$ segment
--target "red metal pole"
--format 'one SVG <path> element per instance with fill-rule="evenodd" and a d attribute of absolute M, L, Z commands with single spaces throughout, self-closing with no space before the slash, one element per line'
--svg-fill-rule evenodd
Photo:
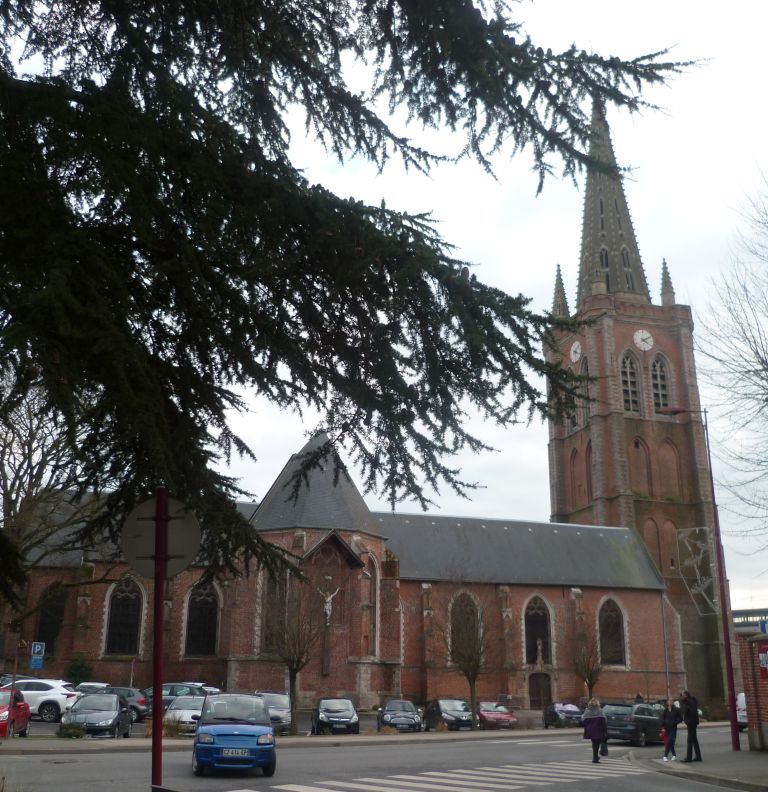
<path fill-rule="evenodd" d="M 153 652 L 153 691 L 152 714 L 152 786 L 162 786 L 162 732 L 164 711 L 162 690 L 163 676 L 164 599 L 168 554 L 168 513 L 167 490 L 163 487 L 157 487 L 156 494 L 154 564 L 154 629 Z"/>

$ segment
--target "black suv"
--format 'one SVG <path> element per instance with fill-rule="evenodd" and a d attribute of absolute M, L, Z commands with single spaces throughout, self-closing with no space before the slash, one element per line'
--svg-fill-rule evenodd
<path fill-rule="evenodd" d="M 282 735 L 286 735 L 290 734 L 291 724 L 291 704 L 289 695 L 283 692 L 267 691 L 257 691 L 253 694 L 262 698 L 269 713 L 271 725 L 277 734 Z"/>
<path fill-rule="evenodd" d="M 662 742 L 660 731 L 662 724 L 659 710 L 650 704 L 640 703 L 605 703 L 602 708 L 607 720 L 608 739 L 629 740 L 633 745 L 643 746 L 652 742 Z"/>
<path fill-rule="evenodd" d="M 353 734 L 359 734 L 359 719 L 353 703 L 348 699 L 330 698 L 321 698 L 313 709 L 311 715 L 311 733 L 317 735 L 325 733 L 332 733 L 345 732 Z"/>

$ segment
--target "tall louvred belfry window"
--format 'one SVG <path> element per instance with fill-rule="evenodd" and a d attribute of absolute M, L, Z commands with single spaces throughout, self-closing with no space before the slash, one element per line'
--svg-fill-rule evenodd
<path fill-rule="evenodd" d="M 621 254 L 623 263 L 627 291 L 635 291 L 634 277 L 632 271 L 629 252 L 626 248 L 622 248 Z"/>
<path fill-rule="evenodd" d="M 662 358 L 658 357 L 653 360 L 651 375 L 652 373 L 652 382 L 654 405 L 656 411 L 669 406 L 669 398 L 668 377 L 666 364 Z"/>
<path fill-rule="evenodd" d="M 622 359 L 621 364 L 621 376 L 624 410 L 635 413 L 639 412 L 639 396 L 637 372 L 636 364 L 634 359 L 630 354 L 626 354 Z"/>

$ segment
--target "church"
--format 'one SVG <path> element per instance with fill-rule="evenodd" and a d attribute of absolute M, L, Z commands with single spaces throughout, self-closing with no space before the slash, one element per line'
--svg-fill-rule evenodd
<path fill-rule="evenodd" d="M 331 465 L 313 469 L 295 501 L 288 498 L 287 482 L 323 437 L 313 437 L 289 459 L 260 504 L 237 504 L 264 539 L 290 552 L 313 581 L 324 607 L 319 639 L 298 678 L 298 704 L 305 707 L 322 695 L 350 696 L 360 708 L 372 708 L 393 695 L 424 702 L 436 696 L 469 697 L 468 683 L 456 659 L 467 624 L 482 641 L 482 661 L 476 681 L 478 698 L 507 701 L 520 708 L 540 709 L 552 700 L 583 702 L 591 688 L 602 699 L 663 698 L 687 687 L 717 712 L 724 702 L 723 641 L 716 578 L 708 456 L 693 355 L 693 325 L 690 307 L 677 304 L 668 267 L 663 263 L 660 303 L 652 302 L 621 181 L 594 170 L 586 178 L 577 297 L 571 314 L 559 267 L 554 280 L 553 315 L 587 321 L 576 334 L 559 333 L 556 348 L 546 352 L 584 376 L 584 401 L 576 413 L 549 426 L 551 520 L 539 522 L 515 520 L 513 495 L 508 514 L 485 519 L 370 511 L 351 477 L 334 475 Z M 93 679 L 143 687 L 151 684 L 153 585 L 124 565 L 112 572 L 109 583 L 90 583 L 107 569 L 96 555 L 75 549 L 36 569 L 28 590 L 29 603 L 47 602 L 23 627 L 22 638 L 46 642 L 45 676 L 59 677 L 75 656 L 91 665 Z M 286 582 L 258 574 L 201 585 L 202 569 L 192 567 L 171 578 L 164 593 L 165 679 L 205 681 L 229 690 L 287 689 L 287 674 L 275 645 L 285 624 Z M 592 156 L 615 166 L 609 130 L 599 108 L 593 114 Z"/>

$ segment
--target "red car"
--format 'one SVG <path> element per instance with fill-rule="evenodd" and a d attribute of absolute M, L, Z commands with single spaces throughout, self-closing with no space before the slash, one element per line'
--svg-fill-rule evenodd
<path fill-rule="evenodd" d="M 11 705 L 11 689 L 0 690 L 0 738 L 8 738 L 16 734 L 21 737 L 27 737 L 29 732 L 30 712 L 29 705 L 24 701 L 23 694 L 18 690 L 13 690 L 13 701 Z"/>
<path fill-rule="evenodd" d="M 484 702 L 479 702 L 477 707 L 478 725 L 480 729 L 490 729 L 513 728 L 517 723 L 517 717 L 505 706 L 499 703 L 486 701 Z"/>

